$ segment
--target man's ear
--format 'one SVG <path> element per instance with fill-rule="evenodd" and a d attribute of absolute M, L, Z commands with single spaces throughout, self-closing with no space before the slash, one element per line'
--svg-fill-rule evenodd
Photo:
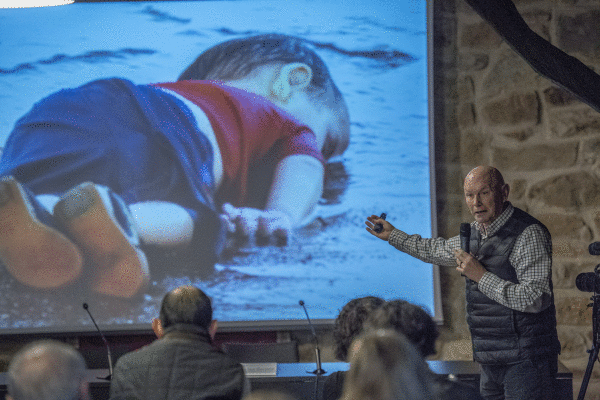
<path fill-rule="evenodd" d="M 286 102 L 292 95 L 295 91 L 304 90 L 309 86 L 312 79 L 312 68 L 306 64 L 296 62 L 283 65 L 282 66 L 277 77 L 272 81 L 270 89 L 271 94 L 281 101 Z"/>
<path fill-rule="evenodd" d="M 164 334 L 161 320 L 158 318 L 154 318 L 152 322 L 152 328 L 156 336 L 160 339 Z"/>
<path fill-rule="evenodd" d="M 211 338 L 211 340 L 213 340 L 217 331 L 218 325 L 218 324 L 217 320 L 212 320 L 210 325 L 209 328 L 209 335 Z"/>
<path fill-rule="evenodd" d="M 507 201 L 509 196 L 510 188 L 508 184 L 505 184 L 502 188 L 502 192 L 504 199 L 504 201 Z"/>

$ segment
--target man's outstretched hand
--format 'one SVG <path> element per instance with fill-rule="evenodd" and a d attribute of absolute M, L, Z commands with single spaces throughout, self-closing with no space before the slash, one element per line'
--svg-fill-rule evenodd
<path fill-rule="evenodd" d="M 391 232 L 395 229 L 394 226 L 382 218 L 376 215 L 370 215 L 365 223 L 367 226 L 366 230 L 373 235 L 383 240 L 387 241 L 389 238 Z M 383 228 L 380 232 L 375 232 L 374 228 L 376 224 L 381 224 Z"/>

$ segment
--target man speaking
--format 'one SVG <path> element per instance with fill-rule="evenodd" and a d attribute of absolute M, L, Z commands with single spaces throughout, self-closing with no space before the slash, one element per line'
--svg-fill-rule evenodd
<path fill-rule="evenodd" d="M 457 271 L 466 277 L 467 320 L 471 333 L 474 359 L 481 365 L 480 392 L 485 399 L 501 399 L 544 400 L 552 398 L 560 345 L 557 334 L 555 309 L 552 288 L 552 247 L 550 233 L 543 224 L 522 210 L 515 207 L 508 201 L 509 187 L 498 170 L 488 166 L 478 166 L 468 173 L 464 182 L 465 201 L 474 218 L 468 239 L 468 253 L 461 249 L 461 237 L 425 239 L 418 235 L 410 235 L 397 229 L 387 221 L 374 215 L 367 218 L 367 231 L 379 238 L 387 241 L 397 249 L 423 261 L 444 266 L 456 266 Z"/>

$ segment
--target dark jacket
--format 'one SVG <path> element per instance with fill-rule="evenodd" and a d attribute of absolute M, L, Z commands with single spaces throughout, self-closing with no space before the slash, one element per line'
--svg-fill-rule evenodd
<path fill-rule="evenodd" d="M 466 288 L 467 310 L 467 318 L 472 338 L 474 360 L 483 364 L 504 364 L 513 363 L 530 358 L 550 357 L 555 356 L 561 351 L 557 335 L 555 309 L 554 303 L 539 313 L 529 313 L 513 310 L 491 299 L 479 291 L 476 282 L 467 279 Z M 487 270 L 505 280 L 519 284 L 515 269 L 510 263 L 509 258 L 517 237 L 530 225 L 537 224 L 545 228 L 540 222 L 520 209 L 515 208 L 514 213 L 504 225 L 480 247 L 480 233 L 476 230 L 471 231 L 470 250 Z"/>
<path fill-rule="evenodd" d="M 208 333 L 202 328 L 190 325 L 176 325 L 166 329 L 165 336 L 138 350 L 124 355 L 119 359 L 115 367 L 111 382 L 110 391 L 111 397 L 124 396 L 133 396 L 141 400 L 240 400 L 244 393 L 245 377 L 241 364 L 215 348 L 211 343 Z"/>

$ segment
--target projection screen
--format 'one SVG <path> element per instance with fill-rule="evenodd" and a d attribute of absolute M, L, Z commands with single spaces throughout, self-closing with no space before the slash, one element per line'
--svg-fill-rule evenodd
<path fill-rule="evenodd" d="M 272 33 L 289 35 L 305 39 L 326 64 L 347 105 L 351 124 L 348 150 L 326 163 L 323 193 L 311 215 L 293 233 L 286 245 L 242 243 L 224 252 L 210 268 L 195 269 L 202 259 L 180 261 L 172 250 L 152 249 L 163 262 L 150 265 L 149 284 L 139 293 L 125 298 L 95 293 L 88 280 L 95 272 L 93 263 L 84 261 L 80 278 L 55 288 L 37 288 L 15 279 L 15 270 L 0 265 L 0 333 L 83 332 L 94 329 L 81 304 L 88 303 L 99 325 L 108 331 L 147 329 L 158 311 L 163 294 L 179 285 L 196 284 L 212 298 L 215 315 L 224 329 L 283 329 L 304 323 L 304 313 L 298 302 L 303 299 L 314 322 L 329 323 L 349 299 L 369 295 L 392 299 L 401 298 L 426 307 L 437 319 L 441 319 L 435 267 L 409 257 L 365 231 L 365 217 L 385 212 L 389 221 L 402 230 L 428 237 L 434 232 L 430 116 L 428 17 L 426 0 L 388 1 L 329 1 L 325 0 L 251 1 L 220 1 L 94 2 L 42 8 L 0 9 L 0 148 L 6 149 L 16 122 L 44 98 L 65 88 L 75 88 L 99 79 L 123 78 L 137 85 L 174 81 L 204 50 L 228 40 Z M 7 232 L 0 233 L 0 259 L 13 244 Z M 39 165 L 40 177 L 52 166 Z M 0 204 L 0 224 L 7 214 Z M 0 169 L 9 162 L 2 157 Z"/>

